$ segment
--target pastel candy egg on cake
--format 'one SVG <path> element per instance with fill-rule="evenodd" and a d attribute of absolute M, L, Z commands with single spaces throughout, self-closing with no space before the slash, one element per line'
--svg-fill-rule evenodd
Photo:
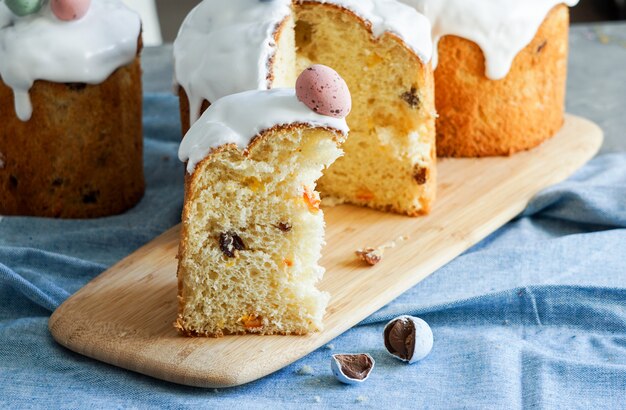
<path fill-rule="evenodd" d="M 16 15 L 21 17 L 36 13 L 42 8 L 44 0 L 6 0 L 5 3 L 8 8 Z"/>
<path fill-rule="evenodd" d="M 51 0 L 50 4 L 52 11 L 58 19 L 65 21 L 79 20 L 86 15 L 91 5 L 91 0 Z"/>
<path fill-rule="evenodd" d="M 298 78 L 296 84 L 296 91 L 298 99 L 305 104 L 312 110 L 319 114 L 339 118 L 344 118 L 351 112 L 351 96 L 347 84 L 339 75 L 336 71 L 329 67 L 317 64 L 307 68 Z"/>

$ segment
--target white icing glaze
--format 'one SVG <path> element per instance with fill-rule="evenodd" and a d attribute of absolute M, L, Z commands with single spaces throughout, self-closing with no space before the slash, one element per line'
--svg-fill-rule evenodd
<path fill-rule="evenodd" d="M 256 0 L 204 0 L 193 9 L 182 24 L 174 44 L 175 71 L 176 81 L 185 91 L 190 102 L 191 124 L 198 118 L 203 99 L 212 102 L 224 96 L 247 90 L 268 89 L 269 59 L 275 52 L 274 32 L 279 24 L 291 14 L 291 0 L 260 1 Z"/>
<path fill-rule="evenodd" d="M 190 103 L 191 123 L 195 122 L 199 114 L 203 99 L 211 102 L 228 95 L 247 90 L 268 88 L 269 59 L 276 51 L 274 36 L 277 26 L 291 14 L 292 0 L 261 1 L 257 0 L 204 0 L 187 16 L 174 43 L 175 69 L 175 80 L 185 91 Z M 429 21 L 411 8 L 395 0 L 311 0 L 338 5 L 349 10 L 370 23 L 375 37 L 389 31 L 398 36 L 425 62 L 430 60 L 432 53 Z"/>
<path fill-rule="evenodd" d="M 430 30 L 431 26 L 429 21 L 423 14 L 419 13 L 397 0 L 304 0 L 337 5 L 349 10 L 368 22 L 372 25 L 372 31 L 375 37 L 379 37 L 388 32 L 395 34 L 426 63 L 431 60 L 432 52 L 432 46 Z"/>
<path fill-rule="evenodd" d="M 117 69 L 132 62 L 136 56 L 138 38 L 140 34 L 141 24 L 139 15 L 125 7 L 120 0 L 93 0 L 89 12 L 81 19 L 69 22 L 61 21 L 54 16 L 48 3 L 36 14 L 24 17 L 18 17 L 12 14 L 3 2 L 0 3 L 0 76 L 3 82 L 14 90 L 16 115 L 23 121 L 29 120 L 32 114 L 29 91 L 36 79 L 59 83 L 68 83 L 73 82 L 95 84 L 102 83 Z"/>
<path fill-rule="evenodd" d="M 278 89 L 268 90 L 253 90 L 227 96 L 218 100 L 209 107 L 200 118 L 192 126 L 184 138 L 179 149 L 179 159 L 183 162 L 187 162 L 187 171 L 192 174 L 197 164 L 209 155 L 211 150 L 227 144 L 236 144 L 240 149 L 244 149 L 251 143 L 252 139 L 265 130 L 278 126 L 294 124 L 305 124 L 317 127 L 331 128 L 347 134 L 349 130 L 345 119 L 334 118 L 317 114 L 297 99 L 294 89 Z"/>
<path fill-rule="evenodd" d="M 400 0 L 414 7 L 429 18 L 432 24 L 433 34 L 433 67 L 436 68 L 438 60 L 437 47 L 439 40 L 446 35 L 453 35 L 467 39 L 477 44 L 483 51 L 486 61 L 486 75 L 489 79 L 496 80 L 506 77 L 511 68 L 514 58 L 531 42 L 549 11 L 558 4 L 564 3 L 570 6 L 576 5 L 579 0 Z"/>

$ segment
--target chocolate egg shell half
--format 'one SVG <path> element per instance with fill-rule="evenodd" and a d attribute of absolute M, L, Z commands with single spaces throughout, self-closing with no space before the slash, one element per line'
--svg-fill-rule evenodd
<path fill-rule="evenodd" d="M 375 365 L 374 359 L 368 354 L 334 354 L 331 359 L 331 369 L 336 378 L 341 382 L 345 384 L 357 384 L 366 381 L 369 377 Z"/>
<path fill-rule="evenodd" d="M 385 346 L 390 354 L 397 358 L 410 364 L 414 363 L 423 359 L 431 352 L 434 341 L 433 333 L 429 325 L 422 319 L 410 316 L 401 316 L 389 322 L 385 327 L 383 334 Z"/>

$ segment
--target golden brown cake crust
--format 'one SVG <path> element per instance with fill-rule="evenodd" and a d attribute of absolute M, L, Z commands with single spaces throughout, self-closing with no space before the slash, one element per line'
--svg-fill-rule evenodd
<path fill-rule="evenodd" d="M 32 119 L 23 123 L 15 114 L 12 90 L 0 80 L 0 160 L 0 214 L 68 218 L 91 218 L 118 214 L 134 206 L 143 197 L 144 185 L 142 142 L 142 91 L 140 59 L 138 55 L 132 64 L 117 69 L 105 82 L 97 85 L 52 83 L 37 80 L 30 91 L 33 108 Z"/>
<path fill-rule="evenodd" d="M 567 69 L 569 13 L 567 6 L 561 4 L 551 10 L 532 41 L 515 59 L 511 70 L 505 79 L 496 81 L 489 80 L 485 75 L 485 57 L 479 46 L 468 40 L 453 36 L 446 36 L 439 42 L 439 63 L 435 72 L 436 94 L 436 103 L 439 115 L 437 123 L 437 150 L 439 156 L 461 157 L 474 157 L 508 155 L 535 147 L 551 137 L 561 128 L 564 120 L 564 106 Z"/>

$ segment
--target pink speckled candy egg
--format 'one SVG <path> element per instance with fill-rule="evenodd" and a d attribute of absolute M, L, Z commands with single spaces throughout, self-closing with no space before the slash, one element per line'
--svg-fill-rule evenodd
<path fill-rule="evenodd" d="M 344 118 L 350 113 L 352 104 L 350 92 L 346 83 L 336 71 L 329 67 L 322 65 L 313 65 L 302 72 L 296 83 L 296 94 L 299 100 L 309 107 L 312 110 L 320 114 L 337 118 Z"/>
<path fill-rule="evenodd" d="M 91 4 L 91 0 L 50 0 L 51 8 L 56 17 L 64 21 L 69 21 L 81 19 L 88 11 Z"/>

